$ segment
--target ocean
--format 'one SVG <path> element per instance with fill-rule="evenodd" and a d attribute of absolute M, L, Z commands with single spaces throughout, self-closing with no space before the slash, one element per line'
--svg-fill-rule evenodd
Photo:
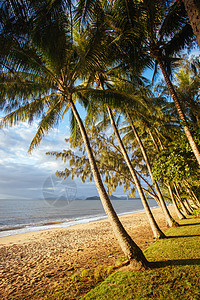
<path fill-rule="evenodd" d="M 78 224 L 91 222 L 106 218 L 106 216 L 100 200 L 75 200 L 71 201 L 65 200 L 46 200 L 42 199 L 38 200 L 22 199 L 24 200 L 16 199 L 0 199 L 0 237 L 33 231 L 43 230 L 53 228 L 66 227 Z M 117 213 L 120 215 L 139 212 L 144 210 L 140 199 L 136 198 L 137 199 L 121 200 L 112 200 L 112 203 Z M 149 203 L 150 207 L 159 207 L 154 199 L 149 199 Z"/>

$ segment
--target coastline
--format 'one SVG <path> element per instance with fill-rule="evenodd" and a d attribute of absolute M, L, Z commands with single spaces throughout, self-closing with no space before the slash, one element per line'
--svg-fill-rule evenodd
<path fill-rule="evenodd" d="M 117 259 L 124 255 L 123 254 L 114 235 L 107 219 L 99 221 L 79 224 L 72 226 L 25 233 L 0 238 L 0 276 L 2 279 L 0 285 L 0 291 L 1 299 L 43 299 L 38 297 L 38 292 L 44 292 L 48 294 L 49 290 L 65 277 L 69 276 L 78 270 L 84 268 L 94 268 L 99 265 L 111 265 L 116 263 Z M 145 212 L 136 213 L 120 216 L 120 219 L 128 232 L 141 249 L 145 249 L 148 245 L 154 241 L 152 232 L 147 219 Z M 165 220 L 160 208 L 154 208 L 152 211 L 161 229 L 166 230 L 167 228 Z M 169 206 L 170 211 L 174 217 L 174 210 L 172 206 Z"/>
<path fill-rule="evenodd" d="M 74 226 L 80 224 L 82 224 L 94 222 L 103 220 L 107 218 L 106 214 L 101 214 L 103 215 L 89 216 L 84 216 L 80 218 L 77 218 L 66 220 L 61 221 L 61 220 L 46 222 L 38 224 L 30 225 L 22 226 L 24 225 L 18 225 L 15 227 L 8 228 L 4 229 L 0 229 L 0 238 L 15 235 L 22 234 L 30 232 L 42 231 L 51 229 L 60 228 L 64 228 Z M 144 211 L 144 209 L 138 209 L 132 211 L 119 213 L 118 216 L 120 216 L 138 213 Z M 159 206 L 154 206 L 156 207 L 151 207 L 151 209 L 157 208 Z"/>

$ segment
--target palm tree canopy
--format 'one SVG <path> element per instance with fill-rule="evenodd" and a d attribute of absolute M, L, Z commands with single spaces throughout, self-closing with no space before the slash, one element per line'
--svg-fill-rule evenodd
<path fill-rule="evenodd" d="M 34 117 L 42 117 L 36 134 L 30 146 L 30 150 L 39 144 L 42 138 L 60 119 L 69 109 L 68 98 L 69 95 L 74 95 L 74 100 L 78 97 L 78 93 L 86 88 L 80 83 L 87 75 L 94 76 L 97 71 L 100 72 L 105 69 L 105 65 L 107 32 L 98 28 L 106 25 L 104 21 L 100 24 L 98 17 L 91 28 L 81 35 L 76 31 L 76 27 L 73 23 L 73 8 L 71 1 L 24 1 L 22 6 L 20 1 L 7 1 L 1 5 L 0 36 L 0 71 L 1 107 L 10 112 L 2 121 L 2 126 L 15 124 L 19 121 L 32 121 Z"/>

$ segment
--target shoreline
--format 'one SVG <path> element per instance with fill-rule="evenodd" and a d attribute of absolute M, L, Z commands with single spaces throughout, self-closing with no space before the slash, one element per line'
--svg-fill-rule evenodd
<path fill-rule="evenodd" d="M 16 227 L 12 227 L 4 229 L 2 227 L 0 230 L 0 239 L 3 237 L 11 236 L 20 234 L 24 234 L 30 232 L 42 231 L 51 229 L 60 228 L 65 228 L 75 226 L 75 225 L 88 223 L 100 221 L 108 218 L 107 217 L 106 215 L 97 215 L 95 216 L 85 216 L 78 218 L 66 220 L 62 220 L 46 222 L 40 224 L 20 225 L 16 225 Z M 134 211 L 119 213 L 118 216 L 122 216 L 127 215 L 138 213 L 145 211 L 144 209 L 139 209 Z M 158 208 L 158 206 L 153 206 L 155 207 L 151 207 L 151 209 Z M 1 244 L 1 239 L 0 242 Z"/>
<path fill-rule="evenodd" d="M 4 237 L 0 237 L 0 295 L 1 299 L 44 299 L 44 295 L 49 295 L 51 289 L 61 282 L 65 278 L 84 269 L 94 269 L 100 265 L 109 266 L 121 262 L 123 254 L 117 240 L 107 219 L 76 225 L 70 227 L 49 229 Z M 142 212 L 120 216 L 120 220 L 129 234 L 140 248 L 143 250 L 154 242 L 153 234 L 148 222 L 145 211 Z M 161 230 L 167 230 L 166 222 L 160 208 L 153 208 L 152 212 Z M 169 209 L 173 217 L 175 216 L 173 207 L 169 205 Z"/>

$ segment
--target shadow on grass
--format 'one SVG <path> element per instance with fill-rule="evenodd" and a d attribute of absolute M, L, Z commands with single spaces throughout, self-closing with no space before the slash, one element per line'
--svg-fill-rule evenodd
<path fill-rule="evenodd" d="M 180 238 L 194 237 L 200 237 L 200 233 L 199 235 L 180 235 L 176 236 L 178 235 L 174 236 L 167 236 L 166 235 L 167 239 Z"/>
<path fill-rule="evenodd" d="M 191 226 L 200 225 L 200 223 L 188 223 L 186 224 L 179 224 L 179 227 L 187 226 Z"/>
<path fill-rule="evenodd" d="M 150 268 L 154 269 L 155 268 L 162 268 L 168 266 L 178 266 L 195 265 L 200 265 L 200 258 L 198 259 L 183 259 L 173 260 L 163 261 L 153 262 L 149 262 L 149 264 Z"/>

